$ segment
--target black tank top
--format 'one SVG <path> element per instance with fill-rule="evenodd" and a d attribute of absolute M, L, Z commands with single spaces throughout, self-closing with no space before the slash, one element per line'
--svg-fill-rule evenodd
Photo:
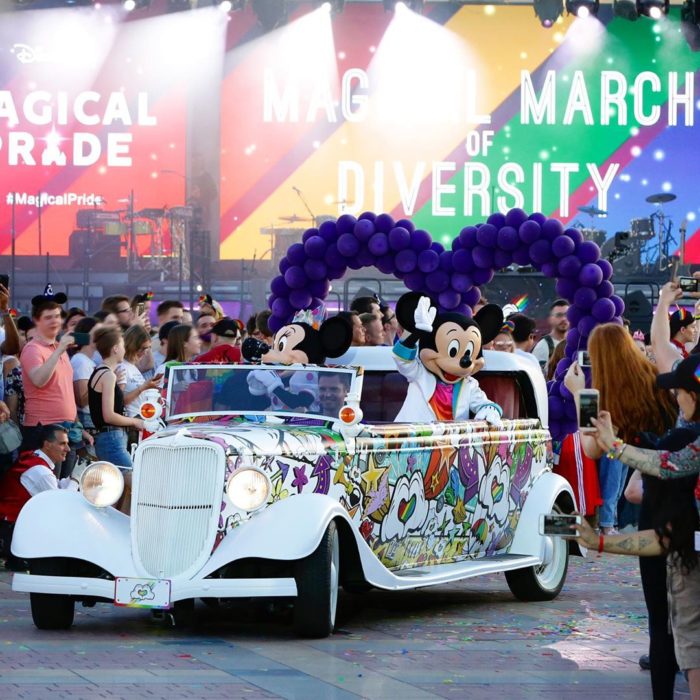
<path fill-rule="evenodd" d="M 99 392 L 94 389 L 94 384 L 105 372 L 110 371 L 108 367 L 100 366 L 94 370 L 89 380 L 88 387 L 88 403 L 91 416 L 96 429 L 99 430 L 104 428 L 110 426 L 104 419 L 102 411 L 102 392 Z M 120 415 L 124 415 L 124 400 L 123 393 L 119 385 L 115 383 L 114 392 L 114 404 L 113 408 L 114 412 Z"/>

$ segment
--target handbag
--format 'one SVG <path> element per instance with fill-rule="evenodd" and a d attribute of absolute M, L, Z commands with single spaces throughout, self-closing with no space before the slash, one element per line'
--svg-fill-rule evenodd
<path fill-rule="evenodd" d="M 0 424 L 0 454 L 6 454 L 11 453 L 18 449 L 22 442 L 22 435 L 20 429 L 13 421 L 9 419 Z"/>

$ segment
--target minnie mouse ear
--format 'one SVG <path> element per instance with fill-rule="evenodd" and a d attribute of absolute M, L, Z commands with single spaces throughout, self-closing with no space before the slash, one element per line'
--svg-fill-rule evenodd
<path fill-rule="evenodd" d="M 318 331 L 324 354 L 328 357 L 336 358 L 344 354 L 349 348 L 351 344 L 353 332 L 351 323 L 344 318 L 336 316 L 322 323 Z"/>

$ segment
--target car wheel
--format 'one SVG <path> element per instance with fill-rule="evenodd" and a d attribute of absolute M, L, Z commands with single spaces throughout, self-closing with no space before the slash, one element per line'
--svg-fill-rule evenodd
<path fill-rule="evenodd" d="M 68 629 L 73 625 L 75 602 L 71 596 L 58 594 L 30 593 L 30 600 L 32 617 L 36 628 L 44 630 L 63 630 Z M 44 558 L 30 560 L 30 574 L 35 575 L 67 576 L 67 565 L 65 561 L 59 558 Z"/>
<path fill-rule="evenodd" d="M 568 568 L 569 541 L 563 537 L 551 536 L 542 536 L 545 540 L 545 560 L 541 565 L 505 572 L 506 580 L 511 591 L 516 598 L 523 601 L 546 601 L 556 598 L 564 585 Z M 552 514 L 560 514 L 561 510 L 555 505 L 552 510 Z"/>
<path fill-rule="evenodd" d="M 295 576 L 297 587 L 297 597 L 294 610 L 294 629 L 300 636 L 312 638 L 326 637 L 332 633 L 335 625 L 340 576 L 340 545 L 338 532 L 335 522 L 331 521 L 326 530 L 317 549 L 309 556 L 297 562 Z"/>

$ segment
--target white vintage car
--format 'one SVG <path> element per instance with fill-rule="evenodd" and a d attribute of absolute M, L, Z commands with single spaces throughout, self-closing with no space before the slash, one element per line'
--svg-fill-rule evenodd
<path fill-rule="evenodd" d="M 294 628 L 303 636 L 327 636 L 334 629 L 339 588 L 359 592 L 374 587 L 393 591 L 428 586 L 502 571 L 513 594 L 522 600 L 549 600 L 559 594 L 567 573 L 569 546 L 566 540 L 539 535 L 539 514 L 576 509 L 568 482 L 552 473 L 545 383 L 538 369 L 516 355 L 486 351 L 486 367 L 477 378 L 488 395 L 503 406 L 505 420 L 498 430 L 481 421 L 410 424 L 393 423 L 406 395 L 406 382 L 396 371 L 390 348 L 352 348 L 334 367 L 250 365 L 181 365 L 170 369 L 165 402 L 166 427 L 139 444 L 134 455 L 130 517 L 110 506 L 122 495 L 123 481 L 120 471 L 110 463 L 96 463 L 81 476 L 82 494 L 51 490 L 32 498 L 19 515 L 12 545 L 13 554 L 30 562 L 30 573 L 14 575 L 13 590 L 30 593 L 33 622 L 41 629 L 70 628 L 76 602 L 176 609 L 183 601 L 263 597 L 294 599 Z M 314 400 L 306 409 L 290 409 L 283 399 L 301 392 L 312 394 Z M 267 395 L 261 372 L 279 376 L 285 391 Z"/>

